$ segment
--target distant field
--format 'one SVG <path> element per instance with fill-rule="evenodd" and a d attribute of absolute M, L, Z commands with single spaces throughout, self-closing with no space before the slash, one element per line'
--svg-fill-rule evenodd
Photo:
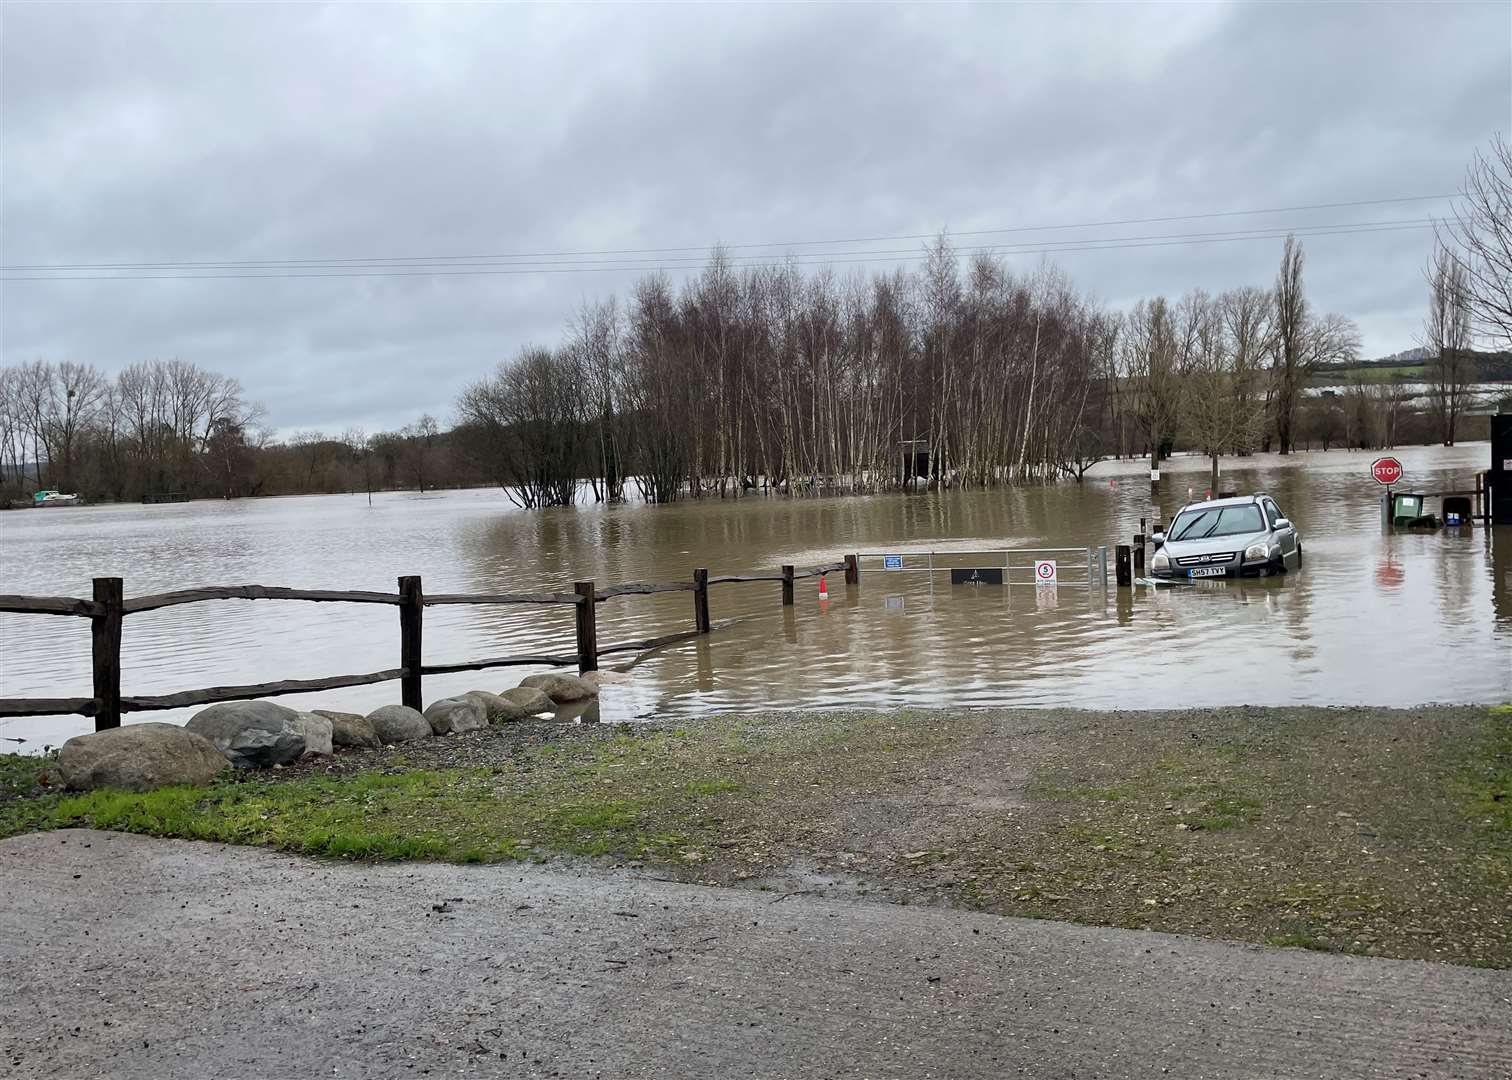
<path fill-rule="evenodd" d="M 1344 384 L 1358 380 L 1367 383 L 1402 382 L 1419 382 L 1425 379 L 1425 367 L 1421 365 L 1405 365 L 1401 366 L 1374 368 L 1332 369 L 1314 373 L 1311 379 L 1312 385 L 1323 386 Z"/>

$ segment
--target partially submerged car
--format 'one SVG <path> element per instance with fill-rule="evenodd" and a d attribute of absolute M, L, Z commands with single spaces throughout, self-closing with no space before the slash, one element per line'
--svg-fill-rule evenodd
<path fill-rule="evenodd" d="M 1157 549 L 1150 563 L 1150 571 L 1155 577 L 1171 579 L 1269 575 L 1298 567 L 1302 556 L 1302 541 L 1296 529 L 1281 511 L 1272 497 L 1263 493 L 1190 503 L 1180 509 L 1165 533 L 1156 532 L 1152 538 Z"/>

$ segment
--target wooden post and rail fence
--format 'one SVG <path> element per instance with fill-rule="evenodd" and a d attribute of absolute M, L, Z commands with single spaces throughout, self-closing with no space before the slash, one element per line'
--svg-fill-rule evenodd
<path fill-rule="evenodd" d="M 94 578 L 92 598 L 0 595 L 0 612 L 88 618 L 91 624 L 93 695 L 87 698 L 0 698 L 0 718 L 75 714 L 95 717 L 96 731 L 120 727 L 122 713 L 174 709 L 399 680 L 403 705 L 423 709 L 422 676 L 515 666 L 576 666 L 581 673 L 597 670 L 599 657 L 622 652 L 641 652 L 710 633 L 709 588 L 715 585 L 755 582 L 780 582 L 783 605 L 793 603 L 793 580 L 843 572 L 847 585 L 859 585 L 859 565 L 854 554 L 834 563 L 800 569 L 785 564 L 779 572 L 711 576 L 707 568 L 696 568 L 690 581 L 631 583 L 597 589 L 593 581 L 576 582 L 570 592 L 499 594 L 425 594 L 420 576 L 399 577 L 397 592 L 312 590 L 252 585 L 199 588 L 125 599 L 122 578 Z M 185 604 L 235 599 L 381 604 L 398 607 L 400 630 L 399 666 L 377 672 L 198 689 L 153 696 L 123 696 L 121 689 L 121 655 L 123 620 L 128 616 Z M 422 663 L 423 609 L 443 605 L 571 605 L 575 612 L 575 651 L 571 654 L 520 654 L 445 664 Z M 616 597 L 679 592 L 693 593 L 694 629 L 649 639 L 598 646 L 596 605 Z"/>

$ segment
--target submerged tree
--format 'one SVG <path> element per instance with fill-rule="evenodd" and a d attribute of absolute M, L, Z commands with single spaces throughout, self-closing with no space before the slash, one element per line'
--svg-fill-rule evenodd
<path fill-rule="evenodd" d="M 555 353 L 543 348 L 525 348 L 514 361 L 502 363 L 493 375 L 467 389 L 459 405 L 465 441 L 474 457 L 484 464 L 513 501 L 526 508 L 573 504 L 583 463 L 583 388 L 581 371 L 569 352 Z"/>

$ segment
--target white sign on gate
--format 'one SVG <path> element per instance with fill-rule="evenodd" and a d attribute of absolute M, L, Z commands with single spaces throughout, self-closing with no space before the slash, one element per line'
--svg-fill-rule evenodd
<path fill-rule="evenodd" d="M 1036 560 L 1034 564 L 1034 576 L 1037 584 L 1057 584 L 1057 564 L 1055 560 Z"/>

